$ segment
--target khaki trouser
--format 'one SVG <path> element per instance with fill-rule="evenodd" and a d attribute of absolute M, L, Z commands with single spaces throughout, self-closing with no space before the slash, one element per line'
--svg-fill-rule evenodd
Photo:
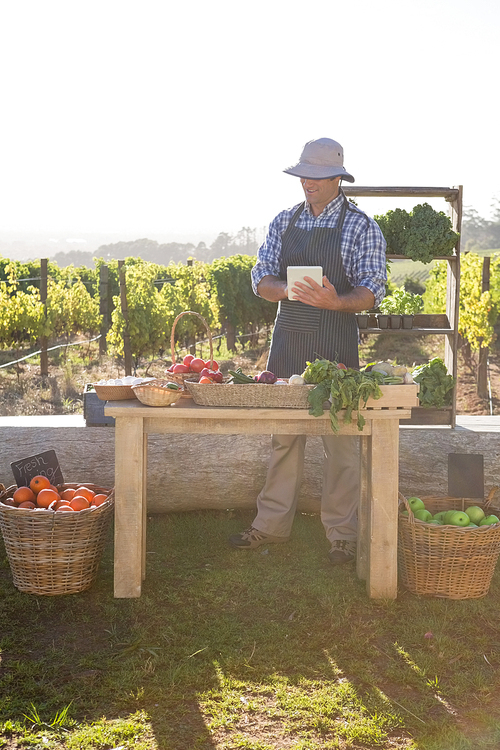
<path fill-rule="evenodd" d="M 357 535 L 357 513 L 360 489 L 360 467 L 359 438 L 355 436 L 340 436 L 323 436 L 324 456 L 321 507 L 321 520 L 330 543 L 336 540 L 342 539 L 354 541 Z M 287 537 L 290 535 L 303 475 L 304 455 L 306 440 L 306 435 L 272 435 L 272 452 L 265 484 L 257 499 L 257 515 L 252 525 L 259 531 L 275 536 Z"/>

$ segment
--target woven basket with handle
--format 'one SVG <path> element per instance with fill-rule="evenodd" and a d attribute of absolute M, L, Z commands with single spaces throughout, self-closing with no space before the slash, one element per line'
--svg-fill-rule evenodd
<path fill-rule="evenodd" d="M 449 525 L 433 525 L 416 519 L 406 499 L 400 494 L 398 525 L 398 562 L 402 584 L 415 594 L 452 599 L 482 598 L 487 594 L 500 552 L 500 523 L 477 527 L 461 527 Z M 491 504 L 499 487 L 493 487 L 485 501 L 474 498 L 459 498 L 448 496 L 437 496 L 421 497 L 425 506 L 432 514 L 453 509 L 464 510 L 473 504 L 481 507 L 487 515 L 492 514 L 500 516 L 500 510 Z M 409 515 L 403 514 L 406 509 Z"/>
<path fill-rule="evenodd" d="M 60 512 L 42 509 L 33 510 L 14 507 L 3 504 L 4 499 L 13 495 L 16 485 L 0 490 L 0 526 L 15 586 L 22 592 L 40 595 L 54 595 L 78 593 L 89 588 L 95 580 L 113 513 L 114 503 L 114 491 L 89 483 L 84 485 L 98 494 L 102 493 L 108 495 L 108 499 L 100 506 L 75 512 Z M 66 483 L 59 486 L 58 490 L 81 487 L 83 483 Z"/>
<path fill-rule="evenodd" d="M 210 352 L 210 363 L 213 363 L 213 342 L 211 332 L 207 322 L 203 316 L 196 312 L 192 311 L 183 311 L 175 319 L 172 326 L 171 337 L 171 356 L 173 365 L 182 363 L 176 362 L 175 347 L 175 329 L 178 322 L 184 315 L 194 315 L 202 321 L 205 327 L 208 337 Z M 166 379 L 177 383 L 183 386 L 187 380 L 197 382 L 200 376 L 196 373 L 172 373 L 167 371 L 165 374 Z M 192 398 L 192 394 L 186 389 L 182 393 L 182 398 Z"/>

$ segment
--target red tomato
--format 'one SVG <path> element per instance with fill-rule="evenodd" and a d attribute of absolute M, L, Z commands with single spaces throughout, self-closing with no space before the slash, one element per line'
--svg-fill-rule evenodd
<path fill-rule="evenodd" d="M 347 367 L 342 363 L 338 363 L 337 365 L 337 369 L 340 369 L 347 370 Z"/>
<path fill-rule="evenodd" d="M 176 366 L 173 364 L 169 366 L 166 370 L 166 372 L 173 372 L 173 368 Z"/>
<path fill-rule="evenodd" d="M 191 354 L 188 354 L 184 356 L 183 360 L 183 364 L 189 366 L 192 361 L 195 357 Z"/>
<path fill-rule="evenodd" d="M 202 376 L 199 381 L 200 384 L 212 384 L 213 382 L 209 377 L 203 376 Z"/>
<path fill-rule="evenodd" d="M 186 365 L 182 363 L 179 363 L 175 365 L 172 371 L 174 373 L 188 373 L 190 370 L 189 366 Z"/>
<path fill-rule="evenodd" d="M 200 373 L 205 367 L 205 361 L 199 358 L 194 358 L 191 362 L 189 368 L 191 372 Z"/>
<path fill-rule="evenodd" d="M 217 371 L 219 370 L 219 366 L 217 362 L 214 360 L 207 360 L 205 363 L 206 367 L 213 370 L 213 371 Z"/>

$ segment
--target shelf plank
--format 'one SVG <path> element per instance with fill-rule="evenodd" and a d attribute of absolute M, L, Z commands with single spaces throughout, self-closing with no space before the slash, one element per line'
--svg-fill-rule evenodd
<path fill-rule="evenodd" d="M 429 335 L 434 334 L 438 335 L 445 334 L 453 334 L 454 330 L 447 328 L 419 328 L 405 329 L 401 328 L 397 329 L 386 328 L 388 329 L 374 328 L 359 328 L 359 333 L 380 334 L 386 333 L 397 334 L 410 334 Z"/>
<path fill-rule="evenodd" d="M 442 197 L 449 201 L 456 200 L 459 194 L 459 188 L 443 187 L 384 187 L 362 186 L 350 187 L 343 185 L 342 189 L 347 196 L 354 196 L 367 197 L 371 196 L 382 197 Z"/>
<path fill-rule="evenodd" d="M 390 254 L 386 253 L 386 258 L 391 260 L 395 260 L 399 259 L 404 260 L 413 260 L 408 256 L 396 254 Z M 457 261 L 457 254 L 447 256 L 436 256 L 431 259 L 433 260 L 438 260 Z"/>

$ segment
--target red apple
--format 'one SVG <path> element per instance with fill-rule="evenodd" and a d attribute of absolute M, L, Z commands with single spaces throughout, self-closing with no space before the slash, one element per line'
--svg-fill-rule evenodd
<path fill-rule="evenodd" d="M 216 383 L 222 383 L 223 381 L 223 373 L 218 370 L 216 371 L 208 371 L 210 372 L 209 377 Z"/>
<path fill-rule="evenodd" d="M 202 376 L 210 377 L 212 372 L 208 367 L 206 367 L 201 370 L 200 375 L 200 376 L 204 377 Z"/>

